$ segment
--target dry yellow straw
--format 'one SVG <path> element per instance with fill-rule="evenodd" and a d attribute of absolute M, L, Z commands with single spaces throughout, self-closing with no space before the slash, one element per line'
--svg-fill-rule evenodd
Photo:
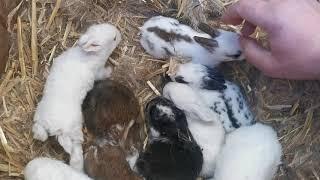
<path fill-rule="evenodd" d="M 156 95 L 160 96 L 161 94 L 160 93 L 150 81 L 147 81 L 148 86 L 149 86 Z"/>
<path fill-rule="evenodd" d="M 0 125 L 0 140 L 3 147 L 6 153 L 10 160 L 11 158 L 10 152 L 13 152 L 13 150 L 8 144 L 7 140 L 3 131 Z"/>
<path fill-rule="evenodd" d="M 37 25 L 36 8 L 36 4 L 37 0 L 32 0 L 32 15 L 31 20 L 32 18 L 31 27 L 31 42 L 32 60 L 33 64 L 32 68 L 33 72 L 33 76 L 37 75 L 38 71 L 38 55 L 37 38 Z"/>
<path fill-rule="evenodd" d="M 7 84 L 12 76 L 14 72 L 14 68 L 15 64 L 13 64 L 11 69 L 7 72 L 3 80 L 0 85 L 0 96 L 2 96 L 2 94 Z"/>
<path fill-rule="evenodd" d="M 69 21 L 66 26 L 66 27 L 62 41 L 62 46 L 65 47 L 66 47 L 66 42 L 71 29 L 72 23 L 72 21 Z"/>
<path fill-rule="evenodd" d="M 51 25 L 54 20 L 54 18 L 55 18 L 57 13 L 59 9 L 61 4 L 61 0 L 57 0 L 54 8 L 47 24 L 46 27 L 47 31 L 49 29 Z"/>
<path fill-rule="evenodd" d="M 178 16 L 179 18 L 184 9 L 186 5 L 187 1 L 188 0 L 181 0 L 180 2 L 179 0 L 180 7 L 179 5 L 179 10 L 176 17 L 178 18 Z"/>
<path fill-rule="evenodd" d="M 26 71 L 24 58 L 23 49 L 22 30 L 21 21 L 21 17 L 19 16 L 17 19 L 17 34 L 18 48 L 19 60 L 21 72 L 22 78 L 25 79 L 26 75 Z"/>

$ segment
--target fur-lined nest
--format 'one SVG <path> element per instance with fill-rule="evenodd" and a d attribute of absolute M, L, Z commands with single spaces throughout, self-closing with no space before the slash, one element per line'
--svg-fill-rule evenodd
<path fill-rule="evenodd" d="M 27 162 L 38 156 L 48 156 L 60 159 L 68 158 L 61 148 L 53 138 L 43 143 L 33 139 L 31 130 L 34 111 L 41 95 L 46 77 L 53 58 L 69 47 L 73 46 L 79 36 L 89 25 L 99 22 L 110 22 L 118 27 L 122 33 L 123 39 L 120 45 L 108 60 L 115 68 L 113 78 L 125 84 L 135 92 L 142 106 L 155 95 L 155 88 L 161 92 L 160 83 L 160 75 L 166 71 L 166 62 L 155 59 L 145 53 L 139 43 L 139 28 L 148 17 L 160 14 L 179 18 L 180 20 L 193 25 L 200 21 L 205 21 L 211 25 L 236 30 L 241 27 L 222 26 L 218 21 L 219 16 L 233 0 L 27 0 L 22 0 L 11 12 L 8 22 L 11 41 L 10 55 L 5 72 L 1 77 L 0 84 L 0 179 L 23 179 L 22 171 Z M 247 62 L 222 64 L 226 76 L 240 84 L 245 91 L 251 106 L 260 121 L 272 125 L 277 131 L 284 150 L 283 162 L 277 174 L 277 179 L 286 179 L 290 180 L 299 179 L 320 179 L 320 83 L 316 81 L 294 81 L 271 79 L 264 76 Z M 255 36 L 263 42 L 265 36 L 262 32 L 258 31 Z"/>

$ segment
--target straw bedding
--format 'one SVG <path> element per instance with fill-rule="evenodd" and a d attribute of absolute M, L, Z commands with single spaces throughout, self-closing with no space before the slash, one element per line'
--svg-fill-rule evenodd
<path fill-rule="evenodd" d="M 33 140 L 31 131 L 32 119 L 36 105 L 41 96 L 43 85 L 48 74 L 48 70 L 54 58 L 67 48 L 73 46 L 79 36 L 89 25 L 99 22 L 110 22 L 118 27 L 124 37 L 120 45 L 109 59 L 109 63 L 115 67 L 113 78 L 125 84 L 133 90 L 140 101 L 141 107 L 161 90 L 161 84 L 160 75 L 168 70 L 168 62 L 161 61 L 153 58 L 145 53 L 139 44 L 138 28 L 147 18 L 160 13 L 174 17 L 192 25 L 200 21 L 206 21 L 213 26 L 220 26 L 227 29 L 236 30 L 240 28 L 218 24 L 217 18 L 233 0 L 200 0 L 201 6 L 193 6 L 199 4 L 198 0 L 74 0 L 24 0 L 17 2 L 9 14 L 8 25 L 11 48 L 5 73 L 0 78 L 0 179 L 23 179 L 22 171 L 27 162 L 37 156 L 48 156 L 60 159 L 67 159 L 66 154 L 53 138 L 43 143 Z M 223 69 L 228 78 L 232 79 L 241 85 L 249 100 L 250 104 L 258 119 L 273 126 L 277 131 L 284 150 L 283 164 L 278 172 L 276 179 L 320 179 L 320 83 L 316 81 L 292 81 L 271 79 L 264 76 L 253 67 L 244 62 L 223 64 Z M 267 38 L 261 30 L 254 35 L 263 42 Z"/>

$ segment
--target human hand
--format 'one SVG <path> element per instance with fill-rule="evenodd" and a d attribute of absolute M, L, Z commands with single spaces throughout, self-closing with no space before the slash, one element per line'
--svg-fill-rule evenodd
<path fill-rule="evenodd" d="M 236 25 L 240 24 L 245 20 L 240 41 L 248 62 L 255 66 L 268 76 L 279 78 L 294 79 L 320 79 L 320 3 L 315 0 L 240 0 L 229 7 L 221 19 L 226 23 Z M 270 50 L 265 49 L 253 39 L 249 37 L 254 31 L 257 26 L 258 26 L 268 33 L 268 39 L 270 46 Z"/>

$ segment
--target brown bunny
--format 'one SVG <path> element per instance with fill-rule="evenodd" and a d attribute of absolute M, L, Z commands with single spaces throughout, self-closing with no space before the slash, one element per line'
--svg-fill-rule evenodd
<path fill-rule="evenodd" d="M 123 85 L 113 80 L 107 79 L 108 80 L 99 81 L 95 82 L 94 87 L 87 95 L 83 103 L 82 108 L 85 123 L 88 130 L 92 134 L 97 137 L 103 137 L 107 136 L 110 131 L 110 129 L 114 124 L 123 125 L 128 123 L 132 120 L 136 120 L 139 115 L 139 103 L 134 94 L 130 89 Z"/>
<path fill-rule="evenodd" d="M 129 165 L 126 160 L 124 151 L 118 146 L 105 145 L 101 147 L 97 146 L 91 146 L 88 151 L 85 155 L 84 165 L 85 171 L 89 176 L 96 180 L 141 180 L 141 178 L 131 170 Z"/>
<path fill-rule="evenodd" d="M 82 108 L 85 124 L 89 133 L 93 137 L 89 138 L 90 144 L 93 144 L 85 155 L 84 166 L 88 175 L 95 179 L 112 180 L 131 180 L 140 179 L 135 173 L 130 170 L 130 166 L 126 160 L 126 155 L 133 149 L 139 149 L 139 145 L 141 147 L 141 140 L 139 132 L 142 128 L 140 128 L 139 123 L 134 124 L 139 119 L 140 108 L 139 103 L 134 94 L 129 88 L 115 81 L 108 79 L 95 82 L 93 89 L 89 91 L 83 103 Z"/>

